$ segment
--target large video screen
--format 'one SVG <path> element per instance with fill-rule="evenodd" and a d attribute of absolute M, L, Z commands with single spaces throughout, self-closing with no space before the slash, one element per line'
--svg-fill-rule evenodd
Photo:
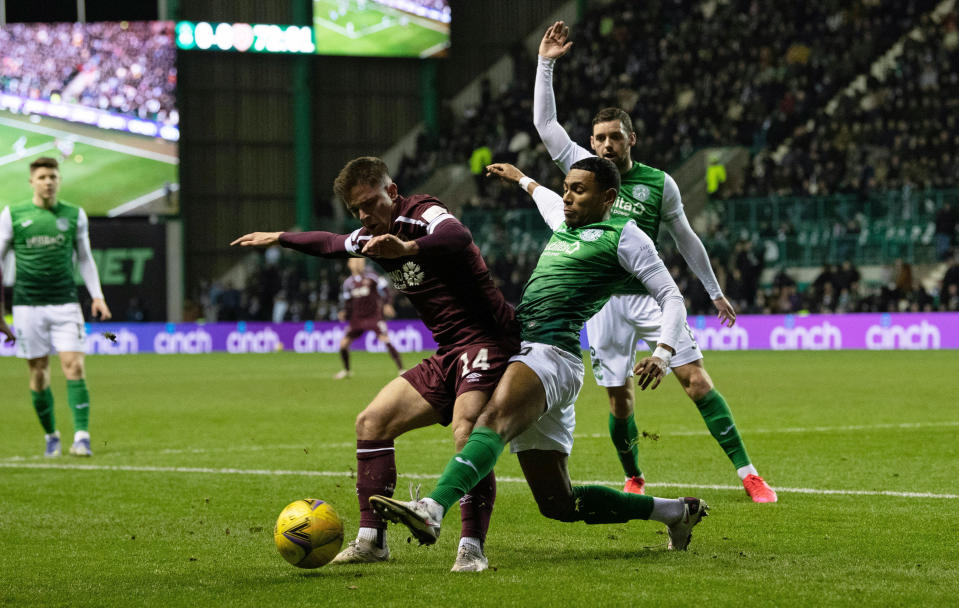
<path fill-rule="evenodd" d="M 445 55 L 449 46 L 450 0 L 314 0 L 314 26 L 316 53 L 324 55 L 415 57 L 425 58 Z"/>
<path fill-rule="evenodd" d="M 179 116 L 176 107 L 176 80 L 174 22 L 125 22 L 6 24 L 0 31 L 0 206 L 29 201 L 33 194 L 28 182 L 30 161 L 42 156 L 58 158 L 62 182 L 59 198 L 84 208 L 90 216 L 177 213 Z"/>

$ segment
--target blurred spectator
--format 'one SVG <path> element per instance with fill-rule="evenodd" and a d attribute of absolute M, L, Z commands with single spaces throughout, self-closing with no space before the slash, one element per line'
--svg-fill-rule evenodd
<path fill-rule="evenodd" d="M 129 301 L 123 316 L 124 321 L 133 322 L 143 322 L 149 320 L 142 298 L 138 297 L 132 297 Z"/>
<path fill-rule="evenodd" d="M 959 249 L 954 254 L 950 265 L 944 275 L 942 283 L 941 293 L 945 294 L 949 294 L 953 288 L 959 289 Z"/>
<path fill-rule="evenodd" d="M 935 227 L 936 249 L 937 260 L 946 260 L 955 244 L 955 237 L 957 222 L 957 217 L 956 213 L 949 202 L 945 202 L 935 215 Z"/>

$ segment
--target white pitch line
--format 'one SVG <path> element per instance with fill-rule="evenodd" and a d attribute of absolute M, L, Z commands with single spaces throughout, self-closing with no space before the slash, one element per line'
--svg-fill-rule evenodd
<path fill-rule="evenodd" d="M 886 430 L 890 429 L 903 430 L 909 430 L 959 426 L 959 421 L 942 421 L 944 422 L 914 423 L 883 423 L 867 425 L 824 426 L 812 427 L 791 427 L 764 429 L 755 429 L 746 427 L 740 430 L 745 435 L 758 434 L 841 432 L 867 430 Z M 679 431 L 658 433 L 663 437 L 674 436 L 709 436 L 708 430 L 700 430 L 698 431 Z M 607 438 L 609 433 L 592 433 L 590 434 L 574 434 L 574 438 Z"/>
<path fill-rule="evenodd" d="M 53 142 L 47 142 L 47 143 L 24 149 L 20 152 L 16 152 L 2 157 L 0 157 L 0 166 L 18 161 L 27 156 L 54 148 L 56 144 Z"/>
<path fill-rule="evenodd" d="M 168 190 L 171 192 L 175 192 L 179 190 L 179 184 L 175 183 L 171 183 L 168 187 L 164 187 L 121 204 L 109 210 L 107 214 L 108 217 L 115 217 L 128 212 L 138 207 L 151 202 L 166 194 Z"/>
<path fill-rule="evenodd" d="M 419 56 L 421 58 L 428 58 L 444 49 L 449 47 L 449 42 L 442 42 L 428 48 L 420 53 Z"/>
<path fill-rule="evenodd" d="M 0 462 L 1 468 L 129 472 L 174 473 L 226 475 L 328 477 L 354 478 L 356 473 L 349 471 L 270 470 L 262 469 L 209 468 L 203 467 L 172 467 L 117 465 L 106 465 Z M 833 490 L 827 489 L 775 487 L 778 493 L 818 494 L 825 495 L 884 496 L 906 498 L 959 499 L 959 494 L 942 494 L 922 492 L 906 492 L 859 490 Z M 646 485 L 654 487 L 683 488 L 743 492 L 742 486 L 703 484 L 673 483 L 656 482 Z M 591 484 L 617 486 L 621 484 L 622 480 L 572 480 L 575 485 Z M 420 480 L 437 480 L 440 475 L 430 474 L 404 474 L 399 477 Z M 497 477 L 497 482 L 512 483 L 525 483 L 526 479 L 517 477 Z"/>
<path fill-rule="evenodd" d="M 355 449 L 355 441 L 312 444 L 237 445 L 214 448 L 175 448 L 151 450 L 138 450 L 137 454 L 201 454 L 231 452 L 256 452 L 274 450 L 304 450 Z M 959 426 L 959 421 L 945 421 L 932 423 L 907 423 L 822 427 L 796 427 L 780 429 L 747 429 L 746 434 L 761 434 L 817 432 L 837 432 L 855 430 L 871 430 L 894 429 L 908 430 Z M 396 442 L 398 448 L 403 449 L 409 446 L 429 444 L 448 444 L 452 450 L 452 438 L 426 439 L 400 438 Z M 707 430 L 699 431 L 681 431 L 660 433 L 661 437 L 684 436 L 710 436 Z M 0 462 L 22 462 L 28 460 L 44 460 L 40 454 L 27 457 L 19 456 L 0 458 Z M 577 434 L 574 439 L 608 439 L 609 435 L 605 433 Z"/>
<path fill-rule="evenodd" d="M 97 147 L 174 165 L 179 164 L 179 159 L 175 156 L 157 153 L 135 147 L 113 142 L 75 134 L 70 132 L 52 128 L 0 117 L 0 124 L 24 130 L 56 137 L 70 137 L 72 140 Z"/>

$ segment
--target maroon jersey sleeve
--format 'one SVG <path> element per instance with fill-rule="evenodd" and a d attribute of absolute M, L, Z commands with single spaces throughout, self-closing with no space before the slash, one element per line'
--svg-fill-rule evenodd
<path fill-rule="evenodd" d="M 495 342 L 510 348 L 518 346 L 518 330 L 513 309 L 495 286 L 485 263 L 471 237 L 464 245 L 455 242 L 469 231 L 436 199 L 423 194 L 406 198 L 400 197 L 395 201 L 390 232 L 405 241 L 418 240 L 437 234 L 454 235 L 453 240 L 434 248 L 428 239 L 426 249 L 411 257 L 377 260 L 387 272 L 395 289 L 406 294 L 442 350 L 446 347 L 482 342 Z"/>
<path fill-rule="evenodd" d="M 370 238 L 368 234 L 361 237 L 359 229 L 348 235 L 331 233 L 324 231 L 294 232 L 285 232 L 280 235 L 279 242 L 282 246 L 315 256 L 322 257 L 349 257 L 359 255 L 359 250 L 365 242 Z"/>

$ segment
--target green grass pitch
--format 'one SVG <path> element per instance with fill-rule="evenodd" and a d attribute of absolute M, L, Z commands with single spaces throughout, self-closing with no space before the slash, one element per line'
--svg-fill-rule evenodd
<path fill-rule="evenodd" d="M 458 513 L 450 513 L 436 547 L 418 547 L 399 526 L 389 528 L 393 563 L 300 570 L 283 561 L 272 546 L 272 525 L 281 508 L 296 498 L 317 497 L 332 503 L 344 519 L 347 539 L 354 537 L 358 520 L 354 483 L 354 416 L 396 372 L 386 355 L 357 353 L 352 380 L 329 380 L 340 364 L 336 355 L 236 355 L 89 357 L 94 457 L 42 459 L 42 433 L 29 402 L 26 364 L 14 359 L 0 359 L 0 430 L 0 606 L 624 606 L 628 605 L 937 606 L 953 603 L 959 591 L 957 527 L 959 500 L 959 415 L 954 384 L 945 381 L 959 362 L 959 353 L 945 352 L 707 353 L 707 368 L 730 403 L 755 465 L 780 494 L 778 505 L 754 505 L 746 499 L 733 469 L 674 380 L 638 398 L 639 428 L 659 437 L 641 442 L 641 460 L 654 496 L 698 495 L 708 500 L 713 511 L 695 531 L 689 552 L 666 552 L 664 526 L 649 522 L 599 526 L 553 522 L 540 516 L 512 456 L 504 453 L 497 467 L 498 496 L 487 548 L 492 570 L 478 574 L 450 574 L 458 537 Z M 605 395 L 588 376 L 578 405 L 577 439 L 570 461 L 572 479 L 621 484 L 621 471 L 606 434 L 607 409 Z M 438 427 L 415 431 L 397 441 L 398 496 L 404 496 L 409 481 L 421 482 L 428 491 L 453 451 L 449 430 Z M 63 377 L 54 359 L 53 383 L 59 427 L 68 447 L 72 431 Z"/>
<path fill-rule="evenodd" d="M 317 54 L 411 57 L 431 56 L 445 48 L 449 41 L 448 25 L 401 12 L 369 1 L 366 9 L 360 10 L 354 0 L 348 3 L 333 0 L 314 0 L 314 24 Z M 338 14 L 343 4 L 350 6 L 346 14 Z M 337 13 L 337 19 L 331 19 L 331 12 Z M 347 23 L 352 23 L 352 30 L 347 29 Z"/>
<path fill-rule="evenodd" d="M 10 114 L 0 112 L 5 124 L 0 124 L 0 183 L 4 184 L 0 192 L 0 207 L 30 201 L 33 192 L 28 182 L 30 161 L 42 156 L 50 156 L 60 160 L 62 183 L 59 198 L 84 208 L 88 215 L 95 216 L 105 215 L 113 208 L 163 188 L 165 183 L 176 183 L 178 179 L 177 165 L 170 162 L 136 155 L 117 145 L 136 140 L 133 136 L 101 130 L 94 131 L 95 136 L 86 135 L 76 142 L 71 158 L 63 159 L 54 145 L 56 135 L 50 134 L 50 130 L 61 133 L 63 138 L 75 135 L 78 128 L 88 135 L 92 130 L 88 127 L 79 127 L 60 120 L 45 118 L 37 124 L 44 132 L 31 131 L 32 123 L 24 122 L 22 128 L 14 125 Z M 22 136 L 27 137 L 26 148 L 36 150 L 18 159 L 13 148 L 15 142 Z"/>

